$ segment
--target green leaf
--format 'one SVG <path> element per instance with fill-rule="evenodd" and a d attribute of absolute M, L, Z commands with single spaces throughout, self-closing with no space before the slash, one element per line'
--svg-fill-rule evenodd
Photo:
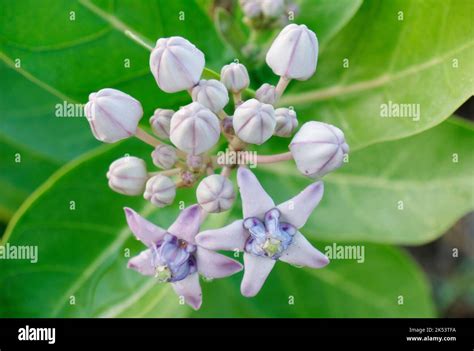
<path fill-rule="evenodd" d="M 127 228 L 123 212 L 123 205 L 133 207 L 165 228 L 172 222 L 179 210 L 177 205 L 181 199 L 187 207 L 196 200 L 193 189 L 180 190 L 175 205 L 155 211 L 139 197 L 128 197 L 113 193 L 108 187 L 104 175 L 110 162 L 123 154 L 146 156 L 150 149 L 134 139 L 117 145 L 103 147 L 65 166 L 37 190 L 18 212 L 7 230 L 3 245 L 38 245 L 38 263 L 21 260 L 0 260 L 0 317 L 172 317 L 189 315 L 191 308 L 179 304 L 178 298 L 171 289 L 126 268 L 128 249 L 131 256 L 139 253 L 145 247 L 133 237 Z M 432 316 L 432 309 L 426 284 L 421 274 L 411 261 L 397 250 L 368 243 L 365 247 L 365 262 L 335 260 L 328 268 L 320 270 L 302 270 L 279 263 L 262 292 L 256 299 L 246 299 L 238 293 L 241 275 L 204 284 L 204 304 L 198 316 L 274 316 Z M 229 214 L 211 215 L 205 227 L 215 227 L 229 223 Z M 403 295 L 406 303 L 401 307 L 397 303 L 398 295 Z M 288 295 L 295 296 L 296 305 L 288 305 Z M 388 278 L 387 271 L 396 272 Z M 71 200 L 76 208 L 71 211 Z"/>
<path fill-rule="evenodd" d="M 463 215 L 474 209 L 474 191 L 473 187 L 474 161 L 473 147 L 474 129 L 472 123 L 453 118 L 430 130 L 405 139 L 378 144 L 350 153 L 349 162 L 336 172 L 325 177 L 325 193 L 321 203 L 304 229 L 306 234 L 315 238 L 325 240 L 359 240 L 383 243 L 410 244 L 422 244 L 433 240 L 441 235 Z M 286 162 L 281 164 L 268 166 L 259 173 L 266 189 L 280 189 L 272 193 L 278 201 L 283 201 L 291 194 L 296 194 L 308 183 L 297 171 L 293 162 Z"/>
<path fill-rule="evenodd" d="M 322 120 L 342 128 L 353 150 L 375 143 L 405 137 L 433 127 L 448 117 L 474 93 L 473 79 L 474 61 L 472 14 L 474 10 L 474 3 L 467 0 L 419 1 L 395 0 L 391 1 L 366 1 L 349 23 L 325 48 L 320 57 L 316 73 L 308 82 L 293 82 L 281 101 L 281 105 L 295 105 L 300 120 Z M 418 104 L 420 111 L 419 123 L 412 123 L 411 118 L 381 118 L 381 105 L 391 102 L 397 104 Z M 308 21 L 308 26 L 317 31 L 319 23 Z M 343 66 L 347 58 L 349 67 Z"/>
<path fill-rule="evenodd" d="M 233 276 L 224 280 L 216 280 L 203 286 L 204 303 L 201 310 L 191 315 L 195 317 L 300 317 L 304 318 L 325 317 L 333 318 L 345 317 L 349 318 L 370 317 L 434 317 L 434 310 L 427 282 L 420 270 L 408 256 L 398 249 L 380 245 L 357 243 L 364 247 L 365 261 L 358 264 L 356 260 L 332 260 L 330 264 L 322 269 L 303 269 L 294 267 L 282 262 L 278 262 L 258 295 L 253 298 L 245 298 L 240 293 L 241 275 Z M 332 246 L 332 243 L 319 243 L 318 247 L 323 251 L 326 246 Z M 398 303 L 399 296 L 403 296 L 403 304 Z"/>
<path fill-rule="evenodd" d="M 56 108 L 66 103 L 76 104 L 85 102 L 89 93 L 105 87 L 113 87 L 124 91 L 139 99 L 144 106 L 145 114 L 142 121 L 145 125 L 153 110 L 158 107 L 176 108 L 190 101 L 188 94 L 167 94 L 159 90 L 149 70 L 149 52 L 124 34 L 124 30 L 132 30 L 153 42 L 160 37 L 175 35 L 185 36 L 205 52 L 208 65 L 215 68 L 220 67 L 222 46 L 212 24 L 194 1 L 155 1 L 151 2 L 99 1 L 95 5 L 88 1 L 45 0 L 39 8 L 36 1 L 21 0 L 0 3 L 0 71 L 2 91 L 0 99 L 0 143 L 2 147 L 0 184 L 4 190 L 0 196 L 0 219 L 7 221 L 25 198 L 59 166 L 81 154 L 100 145 L 92 136 L 88 125 L 84 118 L 57 118 Z M 23 163 L 12 164 L 16 152 L 21 154 Z M 208 77 L 213 73 L 206 70 L 204 75 Z"/>

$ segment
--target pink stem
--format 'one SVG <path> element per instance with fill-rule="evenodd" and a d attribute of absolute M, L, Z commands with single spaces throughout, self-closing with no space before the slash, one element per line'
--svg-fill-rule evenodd
<path fill-rule="evenodd" d="M 272 155 L 257 155 L 257 164 L 260 163 L 264 164 L 280 162 L 290 160 L 293 158 L 291 152 L 285 152 L 287 153 L 283 153 Z"/>

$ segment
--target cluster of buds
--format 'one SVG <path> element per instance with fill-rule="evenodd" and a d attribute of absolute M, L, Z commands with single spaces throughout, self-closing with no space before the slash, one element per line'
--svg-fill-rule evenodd
<path fill-rule="evenodd" d="M 293 20 L 298 11 L 298 6 L 293 1 L 287 0 L 238 0 L 244 16 L 243 20 L 249 27 L 257 29 L 280 28 L 287 24 L 289 20 Z"/>
<path fill-rule="evenodd" d="M 202 304 L 198 274 L 211 278 L 225 277 L 242 269 L 240 264 L 212 250 L 240 250 L 244 252 L 245 273 L 241 288 L 243 296 L 252 296 L 257 294 L 276 261 L 280 260 L 293 264 L 318 268 L 328 264 L 328 259 L 308 242 L 299 231 L 321 199 L 323 192 L 321 177 L 341 166 L 349 150 L 342 131 L 335 126 L 315 121 L 305 122 L 297 132 L 298 124 L 296 111 L 291 107 L 277 107 L 280 98 L 291 80 L 307 80 L 316 72 L 318 43 L 315 33 L 303 25 L 290 24 L 284 28 L 274 41 L 266 56 L 266 63 L 280 79 L 276 87 L 266 82 L 254 93 L 249 89 L 250 78 L 246 67 L 237 61 L 221 67 L 220 80 L 203 79 L 204 55 L 197 47 L 182 37 L 171 37 L 158 40 L 150 55 L 150 69 L 160 89 L 168 93 L 188 91 L 193 102 L 176 110 L 157 108 L 148 121 L 154 136 L 138 126 L 144 110 L 138 100 L 123 92 L 108 88 L 90 95 L 85 111 L 94 136 L 104 142 L 111 143 L 134 136 L 152 146 L 151 158 L 154 165 L 162 170 L 148 171 L 144 160 L 133 156 L 125 156 L 112 163 L 107 174 L 110 188 L 119 193 L 131 196 L 141 195 L 158 208 L 174 203 L 178 188 L 196 186 L 196 204 L 182 211 L 173 225 L 167 231 L 155 226 L 130 209 L 126 209 L 126 217 L 131 230 L 149 248 L 129 261 L 129 267 L 145 275 L 155 276 L 159 282 L 170 282 L 178 294 L 184 296 L 189 305 L 197 309 Z M 293 138 L 289 144 L 290 151 L 282 154 L 257 156 L 257 163 L 273 163 L 294 159 L 297 169 L 304 175 L 317 180 L 288 202 L 276 205 L 263 189 L 255 175 L 238 162 L 220 164 L 211 152 L 222 136 L 227 140 L 229 149 L 236 152 L 244 151 L 252 144 L 261 145 L 272 137 Z M 238 167 L 237 179 L 243 210 L 243 218 L 221 229 L 199 232 L 199 226 L 208 214 L 228 211 L 234 203 L 237 194 L 229 175 Z M 257 1 L 266 15 L 278 13 L 274 6 L 284 2 Z M 248 0 L 243 2 L 249 7 L 253 1 Z"/>

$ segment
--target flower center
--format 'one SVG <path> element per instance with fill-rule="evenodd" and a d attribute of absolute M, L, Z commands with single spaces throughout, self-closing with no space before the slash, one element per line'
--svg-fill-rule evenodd
<path fill-rule="evenodd" d="M 194 254 L 196 250 L 196 246 L 178 238 L 168 232 L 160 243 L 152 247 L 153 252 L 152 257 L 152 264 L 155 268 L 155 276 L 159 282 L 176 282 L 184 279 L 197 271 L 197 266 Z"/>
<path fill-rule="evenodd" d="M 246 218 L 243 223 L 244 226 L 248 231 L 250 235 L 245 246 L 245 251 L 253 255 L 267 257 L 275 260 L 279 258 L 292 242 L 293 237 L 297 230 L 293 225 L 280 221 L 281 212 L 276 208 L 274 208 L 265 213 L 263 222 L 259 219 L 255 217 Z"/>

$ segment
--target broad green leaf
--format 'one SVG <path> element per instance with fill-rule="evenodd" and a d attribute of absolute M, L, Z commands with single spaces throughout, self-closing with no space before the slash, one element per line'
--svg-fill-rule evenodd
<path fill-rule="evenodd" d="M 57 118 L 56 113 L 57 105 L 85 103 L 89 93 L 105 87 L 113 87 L 124 91 L 139 99 L 144 106 L 145 114 L 142 122 L 146 124 L 153 110 L 158 107 L 168 107 L 176 109 L 190 100 L 186 94 L 167 94 L 159 90 L 149 70 L 148 51 L 124 35 L 124 30 L 132 30 L 153 42 L 160 37 L 175 35 L 185 36 L 204 51 L 209 65 L 218 68 L 223 59 L 221 55 L 222 47 L 210 21 L 193 1 L 144 1 L 140 2 L 120 1 L 100 1 L 95 4 L 87 1 L 45 0 L 39 7 L 37 1 L 19 0 L 0 3 L 0 71 L 2 91 L 0 98 L 0 143 L 2 144 L 0 181 L 4 190 L 0 197 L 0 219 L 8 220 L 21 202 L 58 167 L 67 161 L 100 144 L 93 138 L 85 118 Z M 15 153 L 21 153 L 23 163 L 11 164 Z"/>
<path fill-rule="evenodd" d="M 113 193 L 108 187 L 104 176 L 110 161 L 124 154 L 144 156 L 151 150 L 135 141 L 128 141 L 117 146 L 103 147 L 67 165 L 51 177 L 22 207 L 10 224 L 3 242 L 12 245 L 38 245 L 38 263 L 21 260 L 0 260 L 0 317 L 172 317 L 190 315 L 190 308 L 179 304 L 178 298 L 168 286 L 163 286 L 126 268 L 128 249 L 133 256 L 145 247 L 133 237 L 126 226 L 122 206 L 133 207 L 163 227 L 167 227 L 177 215 L 180 199 L 190 206 L 195 200 L 194 190 L 188 189 L 180 191 L 174 206 L 153 211 L 140 197 L 127 197 Z M 369 244 L 365 248 L 365 263 L 335 260 L 327 269 L 316 271 L 305 270 L 278 264 L 261 295 L 255 299 L 247 299 L 239 295 L 239 284 L 241 273 L 232 278 L 204 283 L 204 304 L 199 316 L 220 316 L 251 317 L 274 316 L 432 316 L 432 310 L 425 281 L 413 263 L 395 249 Z M 232 220 L 227 213 L 211 216 L 205 227 L 221 226 Z M 396 305 L 399 294 L 405 297 L 405 306 Z M 296 305 L 288 305 L 288 295 L 295 296 Z M 397 273 L 388 278 L 386 271 L 393 272 L 396 267 Z M 71 200 L 76 208 L 71 210 Z"/>
<path fill-rule="evenodd" d="M 431 241 L 441 235 L 463 215 L 468 212 L 474 210 L 474 155 L 473 151 L 474 129 L 472 123 L 453 118 L 430 130 L 409 138 L 377 144 L 351 153 L 347 164 L 337 171 L 325 177 L 325 193 L 321 203 L 304 229 L 305 234 L 318 239 L 329 240 L 359 240 L 384 243 L 409 244 L 419 244 Z M 308 183 L 298 172 L 293 162 L 288 162 L 275 165 L 258 167 L 264 186 L 281 202 L 290 194 L 296 194 Z"/>
<path fill-rule="evenodd" d="M 191 315 L 197 317 L 278 317 L 327 318 L 394 317 L 434 317 L 434 310 L 427 282 L 420 270 L 412 260 L 399 249 L 380 245 L 357 243 L 364 247 L 365 262 L 359 263 L 355 260 L 332 260 L 330 264 L 322 269 L 304 269 L 291 266 L 282 262 L 278 262 L 258 295 L 253 298 L 245 298 L 240 293 L 241 274 L 224 280 L 216 280 L 204 286 L 205 303 L 201 310 Z M 333 243 L 315 243 L 322 251 Z M 403 296 L 403 304 L 399 304 L 398 298 Z"/>
<path fill-rule="evenodd" d="M 469 97 L 474 93 L 473 77 L 474 65 L 474 32 L 472 24 L 473 2 L 468 0 L 422 1 L 395 0 L 391 1 L 365 1 L 354 17 L 333 39 L 325 48 L 319 59 L 316 74 L 307 82 L 293 82 L 281 101 L 281 105 L 295 105 L 300 120 L 321 120 L 335 125 L 343 129 L 353 150 L 375 143 L 405 137 L 433 127 L 448 117 Z M 414 124 L 411 118 L 381 118 L 381 105 L 391 102 L 397 104 L 418 104 L 421 118 Z M 317 22 L 307 22 L 309 27 L 317 30 Z"/>

